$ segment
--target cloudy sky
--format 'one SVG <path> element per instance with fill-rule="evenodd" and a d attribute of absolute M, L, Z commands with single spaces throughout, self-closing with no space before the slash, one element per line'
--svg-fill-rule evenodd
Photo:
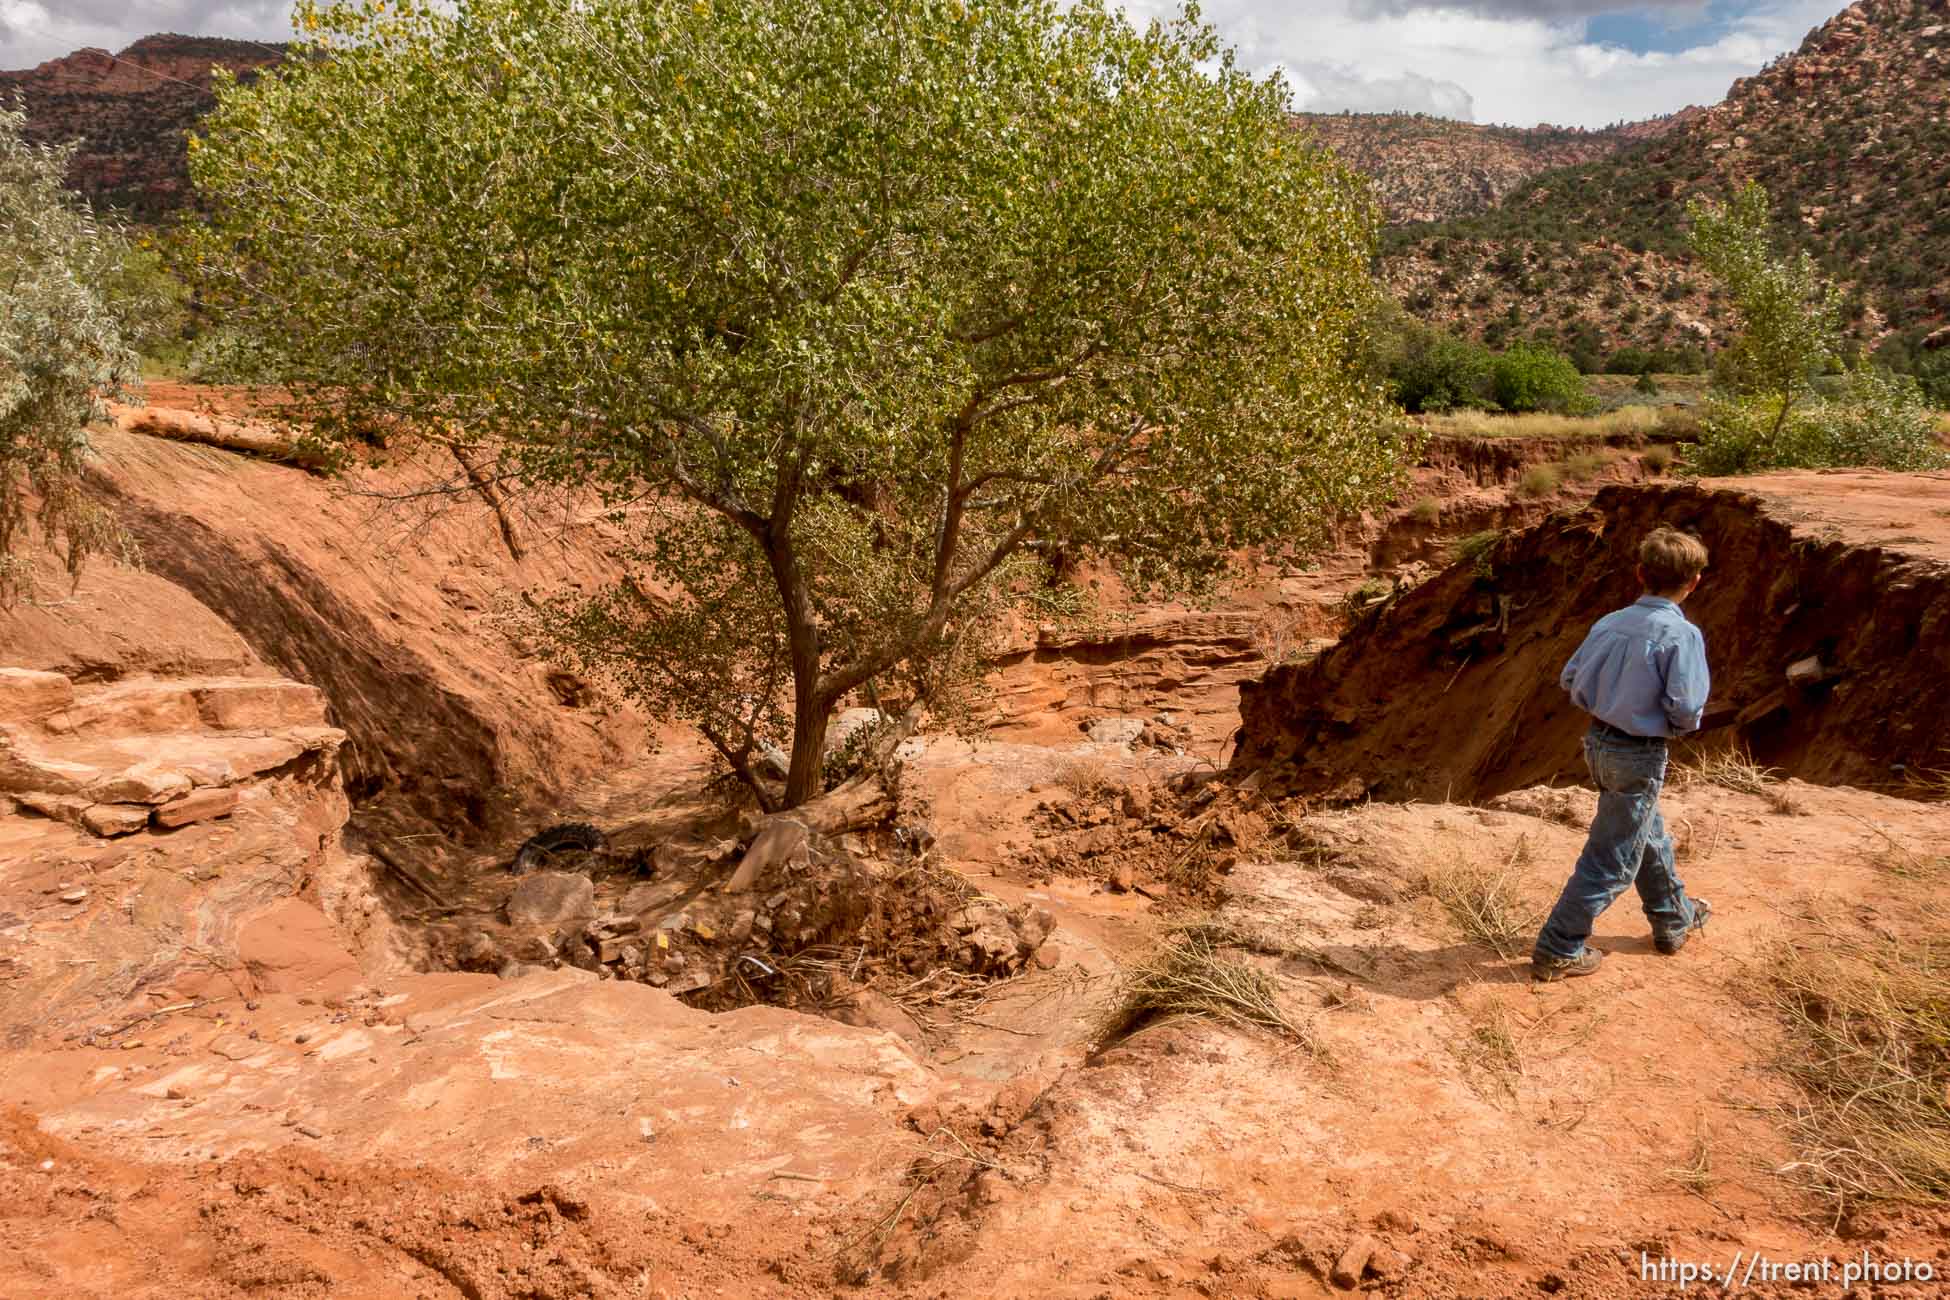
<path fill-rule="evenodd" d="M 1255 69 L 1283 68 L 1294 91 L 1296 107 L 1321 111 L 1410 110 L 1481 122 L 1599 126 L 1719 101 L 1734 78 L 1750 74 L 1842 8 L 1844 0 L 1660 0 L 1624 5 L 1598 0 L 1205 0 L 1205 14 Z M 277 40 L 288 34 L 289 0 L 0 0 L 0 68 L 23 68 L 87 45 L 119 49 L 141 35 L 160 31 Z M 1134 16 L 1174 12 L 1180 0 L 1123 0 Z"/>

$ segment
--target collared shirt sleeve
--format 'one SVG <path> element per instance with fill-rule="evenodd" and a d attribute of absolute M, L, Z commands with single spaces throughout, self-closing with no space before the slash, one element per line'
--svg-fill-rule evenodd
<path fill-rule="evenodd" d="M 1576 700 L 1575 683 L 1581 660 L 1590 642 L 1588 635 L 1585 640 L 1567 661 L 1560 673 L 1559 684 L 1562 689 L 1572 694 L 1575 702 L 1582 708 L 1584 702 Z"/>
<path fill-rule="evenodd" d="M 1699 729 L 1710 689 L 1710 675 L 1705 655 L 1703 638 L 1696 629 L 1688 627 L 1671 648 L 1671 658 L 1667 668 L 1662 703 L 1667 720 L 1674 736 Z"/>

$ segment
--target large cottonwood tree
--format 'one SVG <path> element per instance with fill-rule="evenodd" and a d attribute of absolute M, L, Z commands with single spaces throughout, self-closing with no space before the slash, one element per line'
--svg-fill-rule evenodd
<path fill-rule="evenodd" d="M 1359 179 L 1289 126 L 1282 83 L 1246 76 L 1195 15 L 1141 30 L 1094 0 L 461 0 L 450 6 L 372 2 L 299 11 L 307 46 L 251 86 L 228 85 L 193 155 L 194 178 L 214 207 L 205 286 L 291 378 L 328 434 L 387 420 L 469 430 L 513 479 L 601 487 L 631 524 L 644 576 L 567 614 L 565 633 L 652 707 L 692 718 L 741 772 L 768 724 L 793 734 L 786 804 L 818 791 L 827 718 L 845 695 L 898 676 L 924 692 L 1010 598 L 1011 568 L 1027 554 L 1109 548 L 1140 582 L 1187 582 L 1211 574 L 1245 546 L 1305 553 L 1394 485 L 1402 436 L 1379 392 L 1348 364 L 1370 304 L 1376 214 Z"/>

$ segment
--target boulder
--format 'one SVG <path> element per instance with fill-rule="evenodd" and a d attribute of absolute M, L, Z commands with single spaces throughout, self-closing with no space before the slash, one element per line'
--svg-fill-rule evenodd
<path fill-rule="evenodd" d="M 81 824 L 94 834 L 105 837 L 115 837 L 140 831 L 148 824 L 150 809 L 145 805 L 121 803 L 96 803 L 81 814 Z"/>
<path fill-rule="evenodd" d="M 177 682 L 136 679 L 93 690 L 76 699 L 70 707 L 46 719 L 46 730 L 64 735 L 93 736 L 175 735 L 197 730 L 198 720 L 194 699 L 186 688 Z"/>
<path fill-rule="evenodd" d="M 1085 727 L 1087 737 L 1094 743 L 1112 745 L 1133 745 L 1143 736 L 1145 725 L 1142 719 L 1123 717 L 1098 718 Z"/>
<path fill-rule="evenodd" d="M 828 754 L 840 749 L 857 734 L 868 728 L 877 726 L 885 721 L 885 717 L 880 710 L 867 707 L 857 707 L 843 710 L 833 718 L 829 724 L 826 741 Z"/>
<path fill-rule="evenodd" d="M 73 696 L 72 682 L 64 674 L 0 666 L 0 722 L 34 723 L 69 706 Z"/>
<path fill-rule="evenodd" d="M 229 815 L 238 805 L 240 796 L 236 789 L 205 787 L 157 807 L 152 814 L 155 825 L 165 828 L 176 828 L 196 822 Z"/>
<path fill-rule="evenodd" d="M 1360 1284 L 1364 1273 L 1379 1243 L 1370 1235 L 1361 1234 L 1349 1243 L 1338 1258 L 1331 1272 L 1331 1279 L 1338 1288 L 1349 1290 L 1356 1289 Z"/>
<path fill-rule="evenodd" d="M 595 909 L 593 882 L 586 876 L 563 872 L 538 872 L 523 877 L 507 901 L 506 910 L 510 923 L 518 925 L 550 926 L 572 921 L 585 921 L 594 917 Z"/>

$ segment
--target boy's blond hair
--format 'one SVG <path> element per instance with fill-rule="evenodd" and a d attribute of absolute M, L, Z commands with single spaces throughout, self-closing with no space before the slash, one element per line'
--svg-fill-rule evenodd
<path fill-rule="evenodd" d="M 1655 593 L 1674 591 L 1686 585 L 1706 569 L 1709 558 L 1707 549 L 1697 537 L 1663 524 L 1645 537 L 1639 548 L 1639 564 L 1646 586 Z"/>

